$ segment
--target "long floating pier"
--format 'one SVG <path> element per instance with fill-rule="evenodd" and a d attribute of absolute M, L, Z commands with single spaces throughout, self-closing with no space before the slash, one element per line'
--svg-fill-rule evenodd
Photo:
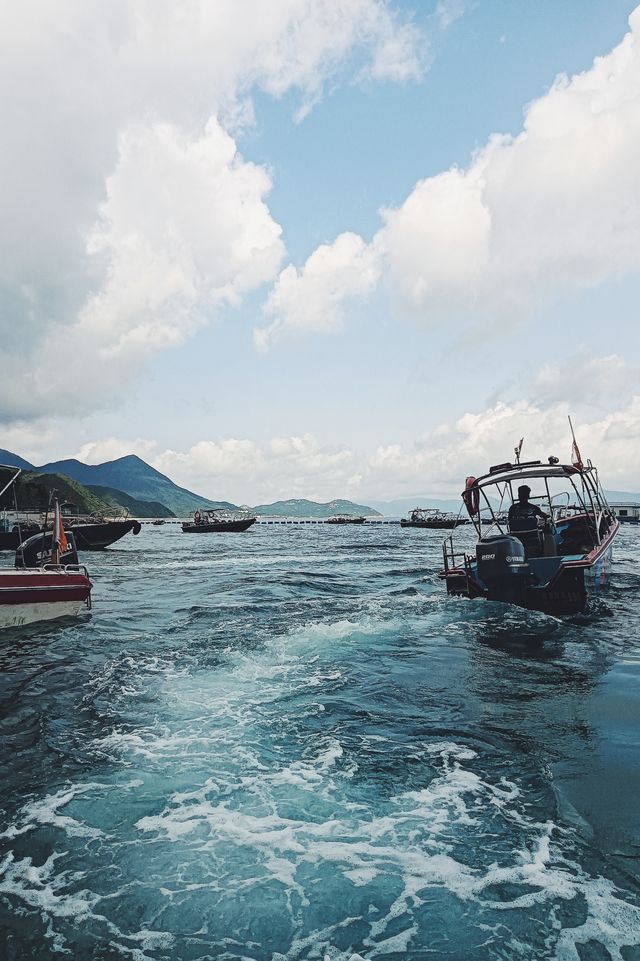
<path fill-rule="evenodd" d="M 256 521 L 256 525 L 326 525 L 327 519 L 293 519 L 277 518 L 271 519 L 261 518 Z M 363 524 L 333 524 L 328 526 L 337 527 L 343 527 L 348 526 L 361 527 L 387 525 L 400 525 L 400 519 L 373 519 L 367 521 Z M 163 519 L 165 525 L 183 523 L 182 519 Z M 145 524 L 154 525 L 154 519 L 146 519 L 139 522 Z"/>

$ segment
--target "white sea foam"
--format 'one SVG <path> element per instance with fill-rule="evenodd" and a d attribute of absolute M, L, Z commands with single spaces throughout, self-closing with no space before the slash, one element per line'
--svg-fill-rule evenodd
<path fill-rule="evenodd" d="M 11 824 L 0 834 L 0 838 L 10 839 L 33 830 L 38 826 L 47 824 L 62 829 L 68 836 L 87 837 L 100 837 L 103 832 L 97 827 L 84 824 L 69 816 L 59 814 L 59 809 L 65 806 L 77 797 L 96 790 L 102 789 L 104 785 L 96 783 L 86 783 L 72 786 L 36 801 L 30 802 L 22 807 L 17 823 Z"/>

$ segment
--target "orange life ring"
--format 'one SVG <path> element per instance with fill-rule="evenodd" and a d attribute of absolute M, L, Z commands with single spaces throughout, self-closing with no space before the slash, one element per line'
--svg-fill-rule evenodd
<path fill-rule="evenodd" d="M 473 517 L 479 513 L 479 489 L 476 485 L 476 477 L 469 475 L 466 479 L 465 488 L 462 497 L 470 517 Z"/>

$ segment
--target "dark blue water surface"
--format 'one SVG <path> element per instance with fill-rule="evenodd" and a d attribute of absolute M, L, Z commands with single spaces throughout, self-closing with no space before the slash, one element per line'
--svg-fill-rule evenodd
<path fill-rule="evenodd" d="M 94 583 L 94 612 L 82 620 L 0 634 L 3 774 L 0 799 L 0 958 L 5 959 L 303 959 L 542 959 L 638 961 L 640 957 L 640 573 L 640 530 L 626 529 L 618 537 L 613 585 L 596 613 L 571 623 L 513 608 L 446 597 L 439 579 L 441 533 L 392 527 L 256 526 L 246 534 L 187 537 L 175 526 L 145 528 L 102 554 L 86 555 Z"/>

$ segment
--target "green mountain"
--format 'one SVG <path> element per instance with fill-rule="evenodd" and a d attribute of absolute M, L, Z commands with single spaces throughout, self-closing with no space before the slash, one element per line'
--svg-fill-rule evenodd
<path fill-rule="evenodd" d="M 75 459 L 62 460 L 36 467 L 9 451 L 0 450 L 0 462 L 11 464 L 41 473 L 63 474 L 86 487 L 104 487 L 127 494 L 138 501 L 153 502 L 163 505 L 174 515 L 183 516 L 200 507 L 236 509 L 236 505 L 225 501 L 212 501 L 176 485 L 167 477 L 133 454 L 98 465 L 86 465 Z M 153 516 L 163 516 L 159 513 Z"/>
<path fill-rule="evenodd" d="M 139 518 L 167 518 L 176 516 L 163 504 L 158 502 L 138 500 L 123 492 L 113 488 L 96 485 L 87 485 L 86 489 L 93 493 L 104 503 L 114 508 L 125 508 L 131 516 Z"/>
<path fill-rule="evenodd" d="M 20 511 L 45 511 L 49 503 L 51 491 L 55 490 L 59 503 L 69 502 L 77 506 L 81 513 L 91 513 L 104 510 L 107 505 L 94 493 L 66 476 L 50 473 L 45 474 L 29 472 L 25 472 L 18 477 L 15 486 L 15 495 Z M 0 499 L 0 509 L 10 509 L 14 508 L 14 492 L 11 487 Z"/>
<path fill-rule="evenodd" d="M 304 499 L 290 499 L 267 504 L 257 505 L 251 509 L 257 514 L 268 516 L 301 517 L 328 517 L 338 514 L 348 514 L 358 516 L 380 516 L 378 512 L 367 506 L 359 505 L 347 500 L 338 499 L 327 503 L 320 503 Z"/>

